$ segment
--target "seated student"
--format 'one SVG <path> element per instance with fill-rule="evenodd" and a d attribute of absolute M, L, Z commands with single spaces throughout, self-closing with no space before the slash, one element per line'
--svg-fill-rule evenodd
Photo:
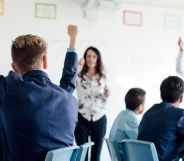
<path fill-rule="evenodd" d="M 143 89 L 139 88 L 131 88 L 127 93 L 125 97 L 126 110 L 121 111 L 117 117 L 112 127 L 110 132 L 109 139 L 113 140 L 118 142 L 126 138 L 131 138 L 136 139 L 138 134 L 138 128 L 140 121 L 137 115 L 142 114 L 144 110 L 145 96 L 146 92 Z"/>
<path fill-rule="evenodd" d="M 179 52 L 176 58 L 176 71 L 184 77 L 184 61 L 183 50 L 184 46 L 183 42 L 181 38 L 179 38 L 178 43 L 179 48 Z"/>
<path fill-rule="evenodd" d="M 10 71 L 7 77 L 0 75 L 0 135 L 1 161 L 44 161 L 47 152 L 52 149 L 55 149 L 72 145 L 74 140 L 74 132 L 77 120 L 77 109 L 78 109 L 76 100 L 72 94 L 75 87 L 75 83 L 77 71 L 77 55 L 75 52 L 75 46 L 77 31 L 77 27 L 69 24 L 68 29 L 68 33 L 70 37 L 70 44 L 66 55 L 62 77 L 60 83 L 60 87 L 52 83 L 46 73 L 41 69 L 46 69 L 47 65 L 47 44 L 42 38 L 35 35 L 23 35 L 18 37 L 12 42 L 11 51 L 12 59 L 13 61 L 12 66 L 15 72 Z"/>
<path fill-rule="evenodd" d="M 184 109 L 178 108 L 182 101 L 183 100 L 184 84 L 183 80 L 176 76 L 169 76 L 168 78 L 164 79 L 162 83 L 161 82 L 160 90 L 162 102 L 154 105 L 144 114 L 139 126 L 138 133 L 138 139 L 141 140 L 152 142 L 155 144 L 157 151 L 159 159 L 159 161 L 178 161 L 180 157 L 184 150 Z"/>

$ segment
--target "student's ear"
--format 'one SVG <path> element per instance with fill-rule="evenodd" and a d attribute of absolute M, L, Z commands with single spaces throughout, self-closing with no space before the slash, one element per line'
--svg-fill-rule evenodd
<path fill-rule="evenodd" d="M 144 107 L 145 109 L 144 104 L 140 104 L 138 108 L 139 108 L 139 114 L 142 114 L 144 111 Z"/>
<path fill-rule="evenodd" d="M 15 64 L 12 62 L 11 64 L 12 68 L 15 72 L 19 73 L 17 68 Z"/>
<path fill-rule="evenodd" d="M 180 96 L 179 101 L 179 103 L 182 103 L 183 101 L 183 96 Z"/>
<path fill-rule="evenodd" d="M 45 53 L 43 56 L 43 69 L 47 69 L 47 55 Z"/>

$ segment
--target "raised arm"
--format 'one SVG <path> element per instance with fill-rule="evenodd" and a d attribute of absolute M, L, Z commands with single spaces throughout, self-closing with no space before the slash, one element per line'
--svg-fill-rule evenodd
<path fill-rule="evenodd" d="M 178 44 L 179 48 L 179 52 L 176 59 L 176 72 L 180 74 L 184 77 L 184 64 L 183 49 L 184 47 L 182 39 L 179 37 Z"/>
<path fill-rule="evenodd" d="M 179 37 L 178 44 L 179 48 L 179 52 L 176 58 L 176 72 L 180 74 L 184 77 L 184 64 L 183 49 L 184 47 L 182 39 Z"/>
<path fill-rule="evenodd" d="M 70 93 L 74 93 L 73 92 L 75 88 L 77 72 L 77 55 L 75 51 L 76 43 L 77 30 L 77 26 L 71 25 L 69 25 L 68 28 L 68 34 L 70 38 L 69 47 L 66 54 L 64 65 L 62 77 L 60 81 L 60 87 L 64 89 Z"/>
<path fill-rule="evenodd" d="M 182 52 L 183 52 L 183 42 L 180 36 L 178 41 L 179 51 Z"/>
<path fill-rule="evenodd" d="M 71 48 L 75 49 L 76 47 L 76 38 L 78 30 L 77 32 L 77 26 L 73 25 L 69 25 L 68 28 L 68 34 L 70 38 L 69 47 L 70 48 Z"/>

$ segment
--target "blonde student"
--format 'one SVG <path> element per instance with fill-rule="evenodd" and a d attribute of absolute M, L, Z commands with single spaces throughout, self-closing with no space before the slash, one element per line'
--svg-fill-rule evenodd
<path fill-rule="evenodd" d="M 77 115 L 78 109 L 76 100 L 73 96 L 72 93 L 75 88 L 75 83 L 77 72 L 77 55 L 75 51 L 75 47 L 77 32 L 77 26 L 69 25 L 68 28 L 68 34 L 70 38 L 69 47 L 67 51 L 62 75 L 59 87 L 50 81 L 50 77 L 42 70 L 47 68 L 47 44 L 44 39 L 38 36 L 29 34 L 27 35 L 22 35 L 18 37 L 13 41 L 11 46 L 12 66 L 15 71 L 10 71 L 6 77 L 0 75 L 0 152 L 0 161 L 44 161 L 46 154 L 49 150 L 69 146 L 73 144 L 74 136 L 74 131 L 77 121 Z"/>

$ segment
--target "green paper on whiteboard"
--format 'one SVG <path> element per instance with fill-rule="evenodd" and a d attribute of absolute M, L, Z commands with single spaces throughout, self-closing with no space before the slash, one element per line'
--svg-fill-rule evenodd
<path fill-rule="evenodd" d="M 56 4 L 40 3 L 35 3 L 35 18 L 48 19 L 56 19 Z"/>

